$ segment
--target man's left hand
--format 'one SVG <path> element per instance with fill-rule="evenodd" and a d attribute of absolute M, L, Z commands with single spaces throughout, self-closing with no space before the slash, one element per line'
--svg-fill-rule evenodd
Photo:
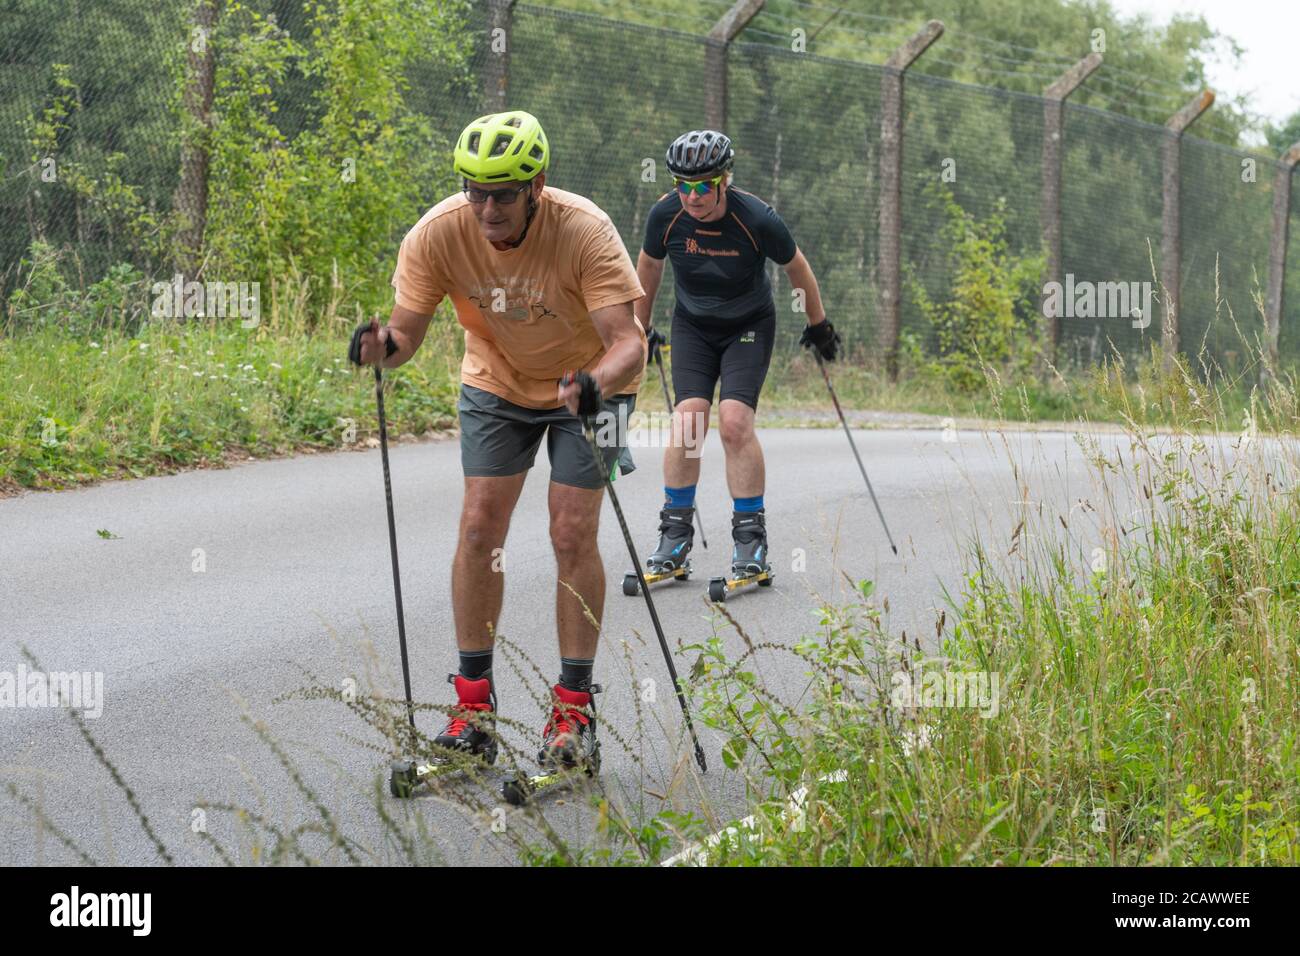
<path fill-rule="evenodd" d="M 799 341 L 801 345 L 814 349 L 826 361 L 834 361 L 837 357 L 839 349 L 842 343 L 840 337 L 828 319 L 821 322 L 806 326 Z"/>

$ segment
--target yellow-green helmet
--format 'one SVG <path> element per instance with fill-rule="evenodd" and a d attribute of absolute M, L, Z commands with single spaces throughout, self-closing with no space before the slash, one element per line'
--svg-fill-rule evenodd
<path fill-rule="evenodd" d="M 546 137 L 539 121 L 530 113 L 523 111 L 508 111 L 483 116 L 470 123 L 460 135 L 454 151 L 454 170 L 459 175 L 478 182 L 511 181 L 529 181 L 548 167 L 549 149 Z"/>

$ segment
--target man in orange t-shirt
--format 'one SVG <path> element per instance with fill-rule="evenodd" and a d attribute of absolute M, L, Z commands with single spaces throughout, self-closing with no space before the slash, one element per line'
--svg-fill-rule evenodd
<path fill-rule="evenodd" d="M 524 111 L 511 111 L 477 118 L 459 137 L 453 162 L 465 188 L 427 211 L 402 242 L 393 279 L 397 299 L 388 326 L 362 325 L 354 337 L 361 362 L 393 369 L 410 359 L 422 342 L 437 305 L 448 296 L 466 333 L 459 410 L 465 489 L 458 543 L 452 569 L 452 595 L 460 668 L 452 678 L 459 700 L 436 744 L 495 760 L 497 746 L 491 727 L 497 708 L 491 669 L 493 641 L 504 595 L 499 560 L 513 510 L 544 435 L 551 466 L 550 532 L 558 569 L 556 611 L 561 667 L 538 761 L 547 767 L 597 764 L 591 678 L 599 631 L 587 620 L 583 604 L 601 621 L 606 583 L 596 540 L 605 473 L 633 470 L 624 432 L 646 362 L 646 333 L 633 314 L 633 303 L 644 294 L 627 251 L 610 218 L 589 199 L 544 185 L 550 150 L 538 120 Z M 601 435 L 617 434 L 617 442 L 603 442 L 599 467 L 576 416 L 598 413 Z M 576 371 L 571 385 L 559 380 Z"/>

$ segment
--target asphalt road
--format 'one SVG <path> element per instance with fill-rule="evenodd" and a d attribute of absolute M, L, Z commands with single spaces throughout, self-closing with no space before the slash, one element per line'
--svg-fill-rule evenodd
<path fill-rule="evenodd" d="M 286 830 L 321 819 L 243 714 L 259 721 L 345 832 L 378 861 L 398 859 L 376 812 L 374 786 L 387 758 L 363 745 L 380 741 L 337 700 L 278 699 L 317 680 L 333 688 L 376 686 L 400 697 L 400 672 L 379 451 L 374 449 L 241 464 L 235 467 L 0 500 L 0 673 L 17 674 L 23 644 L 47 671 L 103 672 L 103 710 L 85 724 L 136 796 L 159 839 L 180 863 L 219 863 L 201 828 L 239 862 L 254 860 L 253 830 L 221 811 L 196 812 L 201 799 L 255 810 Z M 901 553 L 891 555 L 841 429 L 762 430 L 768 465 L 768 523 L 776 586 L 735 595 L 726 606 L 753 640 L 789 643 L 817 632 L 819 602 L 845 598 L 853 581 L 871 578 L 893 629 L 932 642 L 945 588 L 960 590 L 966 547 L 976 536 L 1004 553 L 1016 522 L 1031 507 L 1045 520 L 1077 514 L 1094 489 L 1082 454 L 1071 434 L 1051 432 L 991 434 L 930 429 L 854 433 Z M 720 737 L 702 732 L 711 771 L 698 776 L 681 741 L 681 718 L 643 600 L 620 593 L 629 559 L 612 510 L 606 505 L 599 534 L 609 589 L 599 661 L 605 792 L 632 816 L 651 814 L 666 800 L 721 823 L 743 809 L 744 779 L 719 760 Z M 162 858 L 68 714 L 56 708 L 0 707 L 0 783 L 14 785 L 28 807 L 0 788 L 0 864 L 75 862 L 77 858 L 31 807 L 100 863 L 155 864 Z M 418 701 L 451 702 L 445 676 L 456 668 L 448 587 L 463 483 L 454 439 L 393 447 L 392 469 L 414 694 Z M 553 681 L 558 672 L 553 619 L 555 580 L 545 506 L 548 467 L 543 453 L 523 492 L 505 548 L 506 598 L 500 629 Z M 710 433 L 698 500 L 712 549 L 695 548 L 696 576 L 653 592 L 670 642 L 691 643 L 717 630 L 733 655 L 744 643 L 705 602 L 707 579 L 728 566 L 730 512 L 716 432 Z M 382 797 L 391 813 L 422 815 L 444 862 L 511 863 L 516 853 L 498 831 L 533 832 L 519 812 L 466 811 L 456 800 L 425 798 L 401 804 Z M 615 485 L 642 555 L 653 545 L 662 491 L 660 449 L 634 448 L 639 469 Z M 527 665 L 512 671 L 498 655 L 496 674 L 503 715 L 522 722 L 507 738 L 533 751 L 545 717 L 524 684 L 543 685 Z M 549 825 L 574 846 L 598 841 L 594 812 L 583 800 L 560 797 L 547 806 Z M 767 685 L 796 701 L 807 683 L 806 666 L 791 656 L 768 653 L 759 662 Z M 1127 437 L 1103 434 L 1102 447 L 1128 449 Z M 637 703 L 656 682 L 637 729 Z M 438 716 L 425 712 L 420 726 L 435 733 Z M 694 655 L 679 654 L 677 668 L 688 671 Z"/>

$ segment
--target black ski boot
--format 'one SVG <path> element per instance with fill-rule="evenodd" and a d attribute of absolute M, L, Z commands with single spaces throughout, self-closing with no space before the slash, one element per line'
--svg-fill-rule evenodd
<path fill-rule="evenodd" d="M 497 708 L 497 701 L 490 675 L 476 680 L 470 680 L 458 674 L 448 674 L 448 682 L 455 684 L 459 703 L 451 710 L 448 723 L 444 729 L 433 741 L 435 746 L 459 753 L 479 755 L 488 763 L 496 762 L 498 744 L 492 732 Z"/>
<path fill-rule="evenodd" d="M 661 537 L 657 548 L 647 559 L 643 575 L 648 585 L 668 579 L 689 578 L 691 571 L 691 563 L 688 557 L 693 545 L 694 527 L 694 506 L 685 508 L 665 507 L 660 513 L 660 527 Z M 633 571 L 624 575 L 623 591 L 626 596 L 635 596 L 639 591 L 639 582 L 637 572 Z"/>
<path fill-rule="evenodd" d="M 753 512 L 733 512 L 733 548 L 731 577 L 713 577 L 709 584 L 709 600 L 718 603 L 724 602 L 731 591 L 753 586 L 771 587 L 774 575 L 768 557 L 764 510 Z"/>
<path fill-rule="evenodd" d="M 693 524 L 694 507 L 677 508 L 665 507 L 660 513 L 661 522 L 659 527 L 661 537 L 655 552 L 646 559 L 646 567 L 654 574 L 668 573 L 685 567 L 688 563 L 688 557 L 693 545 L 694 528 Z"/>
<path fill-rule="evenodd" d="M 582 768 L 590 774 L 598 773 L 600 765 L 600 748 L 596 736 L 596 718 L 593 695 L 600 692 L 600 685 L 592 684 L 588 691 L 573 691 L 558 684 L 553 687 L 551 715 L 543 730 L 543 743 L 538 755 L 538 762 L 544 769 L 553 770 Z"/>
<path fill-rule="evenodd" d="M 733 538 L 732 575 L 738 578 L 751 576 L 770 571 L 765 524 L 765 512 L 761 510 L 754 512 L 733 512 Z"/>

